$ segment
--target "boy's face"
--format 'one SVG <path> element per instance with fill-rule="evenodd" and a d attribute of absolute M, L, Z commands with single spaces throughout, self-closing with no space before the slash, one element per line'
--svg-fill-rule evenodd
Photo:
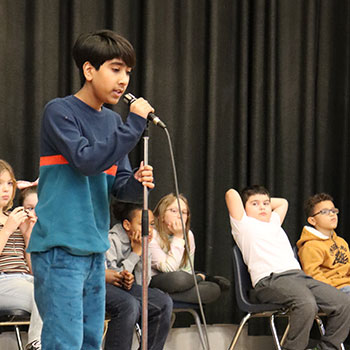
<path fill-rule="evenodd" d="M 245 209 L 247 216 L 252 217 L 258 220 L 265 222 L 269 222 L 270 220 L 272 211 L 270 198 L 265 194 L 256 194 L 249 197 L 245 205 Z"/>
<path fill-rule="evenodd" d="M 38 202 L 38 197 L 37 193 L 29 193 L 31 194 L 27 195 L 23 201 L 23 205 L 24 209 L 29 211 L 33 213 L 35 216 L 35 208 Z"/>
<path fill-rule="evenodd" d="M 104 103 L 111 104 L 116 104 L 124 93 L 129 83 L 130 78 L 131 68 L 126 66 L 126 64 L 120 59 L 114 59 L 105 61 L 97 71 L 92 65 L 88 71 L 87 70 L 86 80 L 91 82 L 92 88 L 92 92 L 97 102 L 104 104 Z"/>
<path fill-rule="evenodd" d="M 338 215 L 328 210 L 335 210 L 335 207 L 332 201 L 326 200 L 328 201 L 323 201 L 316 204 L 313 211 L 316 215 L 308 217 L 308 222 L 312 225 L 319 231 L 329 236 L 333 230 L 337 227 L 338 221 Z M 320 212 L 326 208 L 327 213 Z"/>
<path fill-rule="evenodd" d="M 142 210 L 136 210 L 133 217 L 131 221 L 127 220 L 124 220 L 123 225 L 123 226 L 125 230 L 129 236 L 138 232 L 142 235 Z M 155 225 L 153 213 L 150 209 L 149 211 L 149 241 L 151 241 L 153 234 L 154 225 Z"/>

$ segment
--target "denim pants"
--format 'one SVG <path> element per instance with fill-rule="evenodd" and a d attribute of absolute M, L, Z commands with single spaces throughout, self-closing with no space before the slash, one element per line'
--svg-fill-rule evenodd
<path fill-rule="evenodd" d="M 30 324 L 28 332 L 28 345 L 35 340 L 39 340 L 41 335 L 42 323 L 34 298 L 34 293 L 33 276 L 28 274 L 20 274 L 22 273 L 10 274 L 2 273 L 0 276 L 0 308 L 7 309 L 19 309 L 31 313 Z"/>
<path fill-rule="evenodd" d="M 284 348 L 289 350 L 304 350 L 307 346 L 309 338 L 309 334 L 314 321 L 315 317 L 319 310 L 324 312 L 327 316 L 326 334 L 321 336 L 321 342 L 318 346 L 323 350 L 331 350 L 340 349 L 340 345 L 346 338 L 349 332 L 350 326 L 350 296 L 332 286 L 316 280 L 306 275 L 302 270 L 292 270 L 281 273 L 273 273 L 269 276 L 262 279 L 257 283 L 254 289 L 256 297 L 260 302 L 287 305 L 290 309 L 290 329 L 288 333 Z"/>
<path fill-rule="evenodd" d="M 108 284 L 106 286 L 106 310 L 111 316 L 106 337 L 105 346 L 105 350 L 130 350 L 132 346 L 132 342 L 135 323 L 139 321 L 142 313 L 142 286 L 135 284 L 132 286 L 131 290 L 127 291 L 121 288 Z M 159 350 L 163 349 L 170 327 L 173 302 L 169 295 L 157 289 L 148 288 L 148 350 Z"/>
<path fill-rule="evenodd" d="M 60 248 L 55 247 L 46 252 L 31 253 L 35 284 L 35 298 L 43 323 L 41 342 L 42 342 L 42 350 L 99 350 L 101 345 L 103 332 L 105 303 L 105 272 L 104 263 L 105 259 L 103 253 L 93 254 L 86 256 L 78 256 L 72 255 Z"/>

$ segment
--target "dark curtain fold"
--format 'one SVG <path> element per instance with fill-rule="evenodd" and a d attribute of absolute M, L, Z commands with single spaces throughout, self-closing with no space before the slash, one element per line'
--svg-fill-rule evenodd
<path fill-rule="evenodd" d="M 0 64 L 2 83 L 0 87 L 0 156 L 12 164 L 19 179 L 34 180 L 38 174 L 40 121 L 43 108 L 52 98 L 73 93 L 79 89 L 79 75 L 71 56 L 71 48 L 79 33 L 104 28 L 112 29 L 127 37 L 134 44 L 138 59 L 129 90 L 138 96 L 145 96 L 156 108 L 156 112 L 167 124 L 173 143 L 180 189 L 188 198 L 191 204 L 193 229 L 196 239 L 196 268 L 214 274 L 221 274 L 233 280 L 231 264 L 232 239 L 224 199 L 225 191 L 230 187 L 240 188 L 255 183 L 267 185 L 273 195 L 287 197 L 290 207 L 284 226 L 292 243 L 296 242 L 304 224 L 303 202 L 311 194 L 322 191 L 332 194 L 340 211 L 338 233 L 350 241 L 346 228 L 350 225 L 348 197 L 349 189 L 349 122 L 350 2 L 345 0 L 139 0 L 31 0 L 0 0 Z M 165 194 L 174 190 L 170 159 L 165 134 L 159 129 L 150 127 L 150 163 L 154 166 L 157 186 L 150 196 L 151 208 Z M 207 306 L 208 323 L 238 322 L 240 314 L 235 306 L 233 289 L 218 302 Z M 130 155 L 135 168 L 142 159 L 142 142 Z M 121 105 L 112 108 L 125 115 L 128 107 Z"/>

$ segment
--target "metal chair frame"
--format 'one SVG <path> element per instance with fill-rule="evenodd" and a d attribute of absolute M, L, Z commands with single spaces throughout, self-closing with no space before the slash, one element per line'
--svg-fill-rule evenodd
<path fill-rule="evenodd" d="M 204 350 L 209 349 L 208 339 L 205 335 L 202 327 L 203 327 L 201 320 L 196 310 L 198 310 L 199 306 L 198 304 L 194 303 L 189 303 L 177 301 L 174 301 L 173 311 L 172 315 L 171 326 L 172 327 L 176 319 L 176 313 L 180 313 L 184 312 L 189 313 L 191 314 L 194 320 L 197 327 L 198 333 L 202 347 Z"/>
<path fill-rule="evenodd" d="M 18 348 L 20 350 L 24 350 L 24 348 L 19 327 L 22 325 L 28 325 L 29 327 L 30 321 L 30 313 L 26 311 L 17 309 L 1 309 L 0 312 L 0 326 L 9 327 L 9 326 L 13 326 L 14 327 Z"/>

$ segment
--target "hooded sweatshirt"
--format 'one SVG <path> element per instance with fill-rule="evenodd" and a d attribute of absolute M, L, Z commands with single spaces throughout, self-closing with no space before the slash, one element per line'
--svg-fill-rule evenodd
<path fill-rule="evenodd" d="M 308 226 L 304 226 L 301 236 L 297 244 L 299 258 L 304 272 L 309 275 L 318 280 L 331 285 L 337 288 L 341 288 L 350 285 L 350 274 L 349 249 L 348 245 L 344 239 L 336 235 L 337 234 L 333 231 L 331 238 L 312 227 Z"/>

